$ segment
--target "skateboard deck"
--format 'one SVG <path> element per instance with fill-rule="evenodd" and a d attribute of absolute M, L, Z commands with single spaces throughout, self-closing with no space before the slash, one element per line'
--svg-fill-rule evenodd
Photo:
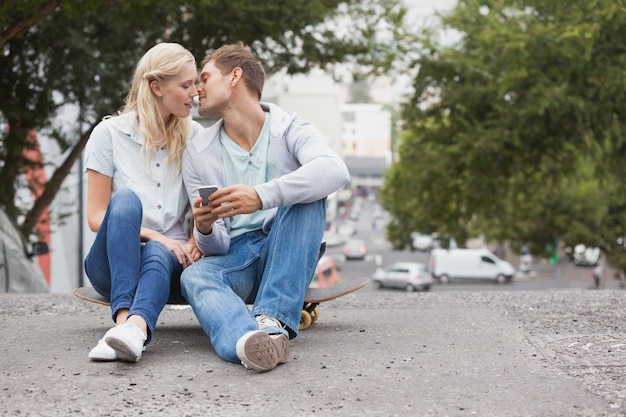
<path fill-rule="evenodd" d="M 301 317 L 299 328 L 301 330 L 305 330 L 319 318 L 319 310 L 318 305 L 323 302 L 329 301 L 359 290 L 369 283 L 369 278 L 357 280 L 340 280 L 337 284 L 330 286 L 318 288 L 313 288 L 309 287 L 306 292 Z"/>
<path fill-rule="evenodd" d="M 74 296 L 82 300 L 106 306 L 110 306 L 110 301 L 105 297 L 101 295 L 92 287 L 85 286 L 81 287 L 74 288 L 72 292 Z M 168 300 L 168 304 L 173 305 L 185 305 L 188 303 L 181 298 L 180 300 Z"/>
<path fill-rule="evenodd" d="M 300 324 L 300 330 L 306 329 L 315 321 L 319 318 L 319 314 L 318 305 L 323 302 L 329 301 L 340 297 L 355 291 L 365 286 L 369 281 L 369 277 L 361 280 L 344 280 L 333 286 L 318 288 L 308 288 L 306 292 Z M 106 306 L 110 305 L 109 300 L 96 292 L 94 288 L 85 286 L 73 289 L 73 295 L 82 300 Z M 185 301 L 170 302 L 169 304 L 186 305 Z"/>
<path fill-rule="evenodd" d="M 304 302 L 307 303 L 318 303 L 317 304 L 335 299 L 348 294 L 362 288 L 369 283 L 369 278 L 363 278 L 365 279 L 351 280 L 353 279 L 340 280 L 337 284 L 325 287 L 317 288 L 309 287 L 305 294 Z"/>

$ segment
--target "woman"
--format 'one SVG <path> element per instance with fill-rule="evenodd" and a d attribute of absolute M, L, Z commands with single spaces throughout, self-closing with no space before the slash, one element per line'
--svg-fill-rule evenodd
<path fill-rule="evenodd" d="M 88 354 L 93 361 L 138 361 L 153 335 L 157 319 L 169 298 L 180 294 L 180 277 L 181 271 L 201 256 L 192 237 L 188 239 L 184 221 L 189 206 L 181 175 L 181 159 L 187 140 L 203 128 L 189 117 L 196 91 L 197 68 L 193 55 L 179 44 L 163 43 L 150 48 L 137 64 L 123 110 L 119 116 L 105 118 L 93 131 L 87 144 L 85 161 L 88 183 L 87 218 L 90 229 L 98 234 L 84 262 L 86 272 L 94 288 L 102 295 L 110 299 L 112 315 L 115 324 Z"/>

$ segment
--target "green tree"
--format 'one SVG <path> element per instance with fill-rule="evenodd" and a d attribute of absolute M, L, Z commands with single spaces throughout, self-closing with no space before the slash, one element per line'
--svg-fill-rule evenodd
<path fill-rule="evenodd" d="M 155 2 L 143 0 L 69 1 L 32 0 L 28 1 L 7 1 L 0 3 L 0 158 L 0 204 L 13 220 L 23 219 L 20 223 L 23 234 L 29 235 L 43 212 L 53 200 L 74 163 L 80 155 L 92 129 L 104 115 L 111 114 L 121 107 L 133 67 L 140 56 L 152 45 L 164 41 L 179 42 L 191 50 L 199 62 L 209 49 L 240 40 L 250 45 L 263 60 L 269 75 L 285 67 L 289 73 L 304 72 L 317 65 L 332 72 L 338 62 L 355 71 L 381 72 L 391 69 L 396 56 L 405 54 L 408 36 L 403 21 L 405 11 L 398 0 L 280 0 L 269 2 L 253 0 L 174 0 Z M 16 190 L 29 186 L 22 175 L 29 169 L 40 167 L 41 163 L 24 155 L 24 150 L 34 147 L 27 139 L 33 128 L 55 139 L 64 153 L 65 161 L 55 168 L 40 197 L 27 210 L 16 198 Z M 69 104 L 81 109 L 76 123 L 57 126 L 58 113 Z"/>
<path fill-rule="evenodd" d="M 621 40 L 626 34 L 626 6 L 624 0 L 459 0 L 456 8 L 442 19 L 443 27 L 458 35 L 459 41 L 451 46 L 437 43 L 432 35 L 425 36 L 423 54 L 414 64 L 420 68 L 414 80 L 414 93 L 403 109 L 404 130 L 396 154 L 396 163 L 388 170 L 382 196 L 384 205 L 393 216 L 387 232 L 397 248 L 408 246 L 410 231 L 437 232 L 461 241 L 481 234 L 498 241 L 508 241 L 517 246 L 528 243 L 537 254 L 557 238 L 602 246 L 612 257 L 617 251 L 615 238 L 624 234 L 626 223 L 624 217 L 625 133 L 626 51 Z"/>

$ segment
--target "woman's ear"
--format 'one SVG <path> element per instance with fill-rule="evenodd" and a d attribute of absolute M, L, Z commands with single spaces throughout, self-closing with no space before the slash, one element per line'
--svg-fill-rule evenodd
<path fill-rule="evenodd" d="M 155 80 L 154 80 L 150 82 L 150 86 L 151 90 L 157 97 L 161 97 L 162 95 L 161 87 L 159 82 Z"/>

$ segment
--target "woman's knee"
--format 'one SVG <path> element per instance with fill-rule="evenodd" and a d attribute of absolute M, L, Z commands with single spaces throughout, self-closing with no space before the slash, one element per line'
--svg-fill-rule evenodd
<path fill-rule="evenodd" d="M 129 189 L 123 189 L 116 192 L 111 199 L 109 206 L 110 215 L 123 215 L 125 216 L 136 215 L 142 216 L 142 204 L 135 192 Z"/>

